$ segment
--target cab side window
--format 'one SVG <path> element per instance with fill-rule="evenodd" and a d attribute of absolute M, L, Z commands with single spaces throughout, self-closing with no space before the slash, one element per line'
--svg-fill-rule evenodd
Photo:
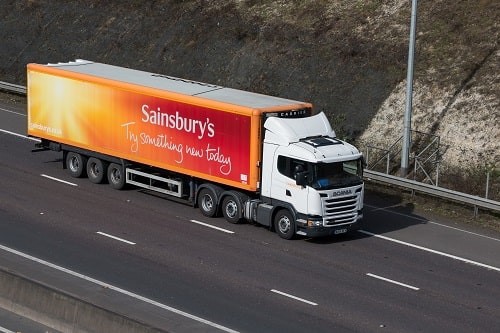
<path fill-rule="evenodd" d="M 284 156 L 278 156 L 278 171 L 282 174 L 288 177 L 290 177 L 289 166 L 290 159 Z"/>
<path fill-rule="evenodd" d="M 278 171 L 285 176 L 289 178 L 294 179 L 295 174 L 298 170 L 302 171 L 306 171 L 307 169 L 306 163 L 303 161 L 283 156 L 278 156 L 278 162 L 277 160 L 278 166 Z"/>

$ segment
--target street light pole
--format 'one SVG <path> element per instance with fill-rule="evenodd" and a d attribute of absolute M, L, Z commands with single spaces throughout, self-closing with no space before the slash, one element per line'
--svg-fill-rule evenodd
<path fill-rule="evenodd" d="M 417 0 L 412 0 L 411 24 L 410 31 L 409 51 L 408 58 L 407 80 L 406 101 L 404 118 L 403 141 L 402 145 L 401 168 L 401 176 L 406 177 L 409 170 L 409 157 L 411 141 L 411 126 L 412 106 L 413 84 L 414 58 L 416 25 L 417 13 Z"/>

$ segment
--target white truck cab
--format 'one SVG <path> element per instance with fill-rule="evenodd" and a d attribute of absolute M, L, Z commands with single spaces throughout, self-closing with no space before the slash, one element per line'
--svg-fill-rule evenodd
<path fill-rule="evenodd" d="M 355 228 L 362 216 L 364 188 L 362 176 L 363 166 L 362 154 L 352 145 L 337 139 L 325 114 L 322 112 L 313 116 L 304 118 L 290 118 L 270 117 L 264 122 L 265 134 L 263 146 L 261 197 L 265 206 L 257 208 L 267 209 L 272 206 L 274 212 L 269 219 L 274 225 L 276 232 L 283 238 L 289 239 L 296 234 L 314 237 L 344 233 Z"/>

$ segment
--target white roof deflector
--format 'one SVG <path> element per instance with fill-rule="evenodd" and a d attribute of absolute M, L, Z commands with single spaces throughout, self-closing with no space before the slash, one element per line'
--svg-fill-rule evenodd
<path fill-rule="evenodd" d="M 266 139 L 270 139 L 273 137 L 272 141 L 279 141 L 278 144 L 287 144 L 299 141 L 308 137 L 322 136 L 335 137 L 335 133 L 330 124 L 324 112 L 321 112 L 316 115 L 306 118 L 285 118 L 271 117 L 266 120 L 264 127 L 273 135 L 268 136 L 266 132 Z"/>

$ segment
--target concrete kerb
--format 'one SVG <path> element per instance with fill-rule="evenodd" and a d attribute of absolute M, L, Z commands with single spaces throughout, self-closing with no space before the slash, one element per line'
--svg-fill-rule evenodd
<path fill-rule="evenodd" d="M 167 331 L 155 328 L 127 317 L 81 300 L 62 291 L 53 288 L 16 273 L 11 272 L 0 267 L 0 307 L 17 314 L 62 332 L 75 333 L 99 333 L 103 332 L 112 333 L 128 332 L 133 333 L 167 333 Z"/>

